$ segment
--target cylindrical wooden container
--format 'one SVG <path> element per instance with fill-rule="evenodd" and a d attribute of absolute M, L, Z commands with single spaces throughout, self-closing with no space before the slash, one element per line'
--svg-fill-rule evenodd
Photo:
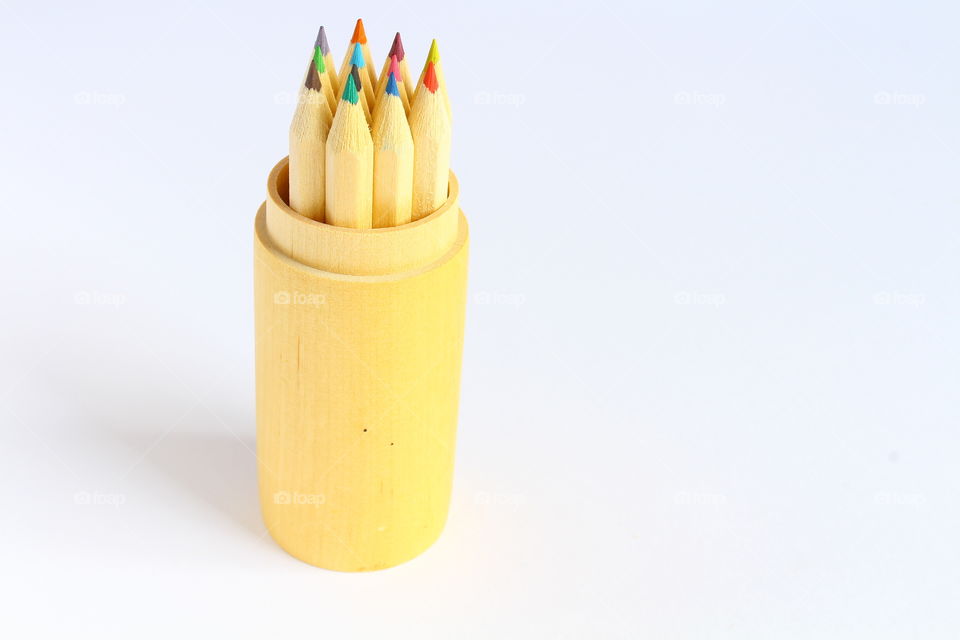
<path fill-rule="evenodd" d="M 399 227 L 361 230 L 326 225 L 300 216 L 288 206 L 288 164 L 285 158 L 270 172 L 267 199 L 255 218 L 255 298 L 257 451 L 261 506 L 268 531 L 284 550 L 309 564 L 341 571 L 367 571 L 394 566 L 418 555 L 437 539 L 445 523 L 451 492 L 466 294 L 468 227 L 458 203 L 458 183 L 451 173 L 448 202 L 430 216 Z"/>

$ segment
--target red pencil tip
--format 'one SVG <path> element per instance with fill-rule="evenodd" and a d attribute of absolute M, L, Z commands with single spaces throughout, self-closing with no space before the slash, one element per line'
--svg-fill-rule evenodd
<path fill-rule="evenodd" d="M 366 36 L 362 19 L 358 18 L 353 35 L 351 40 L 351 44 L 358 43 L 358 42 L 362 45 L 367 43 L 367 38 Z"/>
<path fill-rule="evenodd" d="M 432 62 L 428 62 L 427 69 L 424 77 L 423 84 L 429 89 L 431 93 L 436 93 L 439 86 L 434 63 Z"/>
<path fill-rule="evenodd" d="M 398 60 L 404 60 L 405 54 L 402 43 L 401 37 L 399 32 L 397 32 L 394 39 L 392 46 L 388 55 L 392 56 L 396 56 Z"/>

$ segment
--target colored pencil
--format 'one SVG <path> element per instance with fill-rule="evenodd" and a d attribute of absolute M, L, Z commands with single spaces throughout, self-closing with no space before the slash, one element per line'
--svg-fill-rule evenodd
<path fill-rule="evenodd" d="M 414 177 L 412 218 L 416 220 L 431 214 L 447 200 L 451 141 L 451 124 L 434 62 L 428 60 L 423 79 L 415 95 L 409 119 L 411 133 L 414 143 Z"/>
<path fill-rule="evenodd" d="M 411 222 L 414 154 L 414 145 L 401 97 L 403 92 L 394 73 L 388 72 L 388 80 L 375 112 L 372 135 L 374 151 L 373 227 L 391 227 Z"/>
<path fill-rule="evenodd" d="M 311 60 L 308 66 L 304 82 L 301 89 L 301 93 L 306 90 L 307 83 L 310 75 L 314 73 L 317 77 L 316 83 L 320 85 L 319 89 L 327 101 L 331 114 L 336 110 L 336 97 L 326 77 L 326 65 L 318 47 L 315 46 L 313 52 Z"/>
<path fill-rule="evenodd" d="M 390 75 L 394 57 L 400 71 L 397 82 L 402 85 L 400 95 L 408 115 L 415 87 L 412 83 L 400 33 L 397 32 L 382 69 L 376 91 L 377 102 L 383 98 L 385 86 Z"/>
<path fill-rule="evenodd" d="M 393 78 L 395 83 L 397 84 L 399 97 L 404 108 L 405 115 L 409 117 L 410 106 L 406 94 L 406 90 L 402 78 L 402 72 L 395 56 L 391 56 L 389 67 L 385 69 L 385 78 Z M 374 109 L 373 117 L 376 118 L 376 108 L 380 103 L 384 101 L 386 95 L 385 91 L 381 91 Z"/>
<path fill-rule="evenodd" d="M 452 112 L 442 67 L 437 40 L 433 39 L 423 68 L 417 83 L 417 91 L 423 81 L 429 64 L 434 63 L 435 71 L 438 81 L 441 94 L 442 93 L 448 116 L 452 121 Z"/>
<path fill-rule="evenodd" d="M 324 84 L 330 87 L 332 93 L 335 98 L 340 95 L 340 86 L 335 65 L 329 44 L 326 35 L 324 26 L 321 26 L 315 44 L 315 55 L 319 54 L 323 58 L 325 69 Z M 331 108 L 335 110 L 335 106 Z"/>
<path fill-rule="evenodd" d="M 356 81 L 356 74 L 351 73 L 346 79 L 342 96 L 327 139 L 326 150 L 326 221 L 331 225 L 363 229 L 372 227 L 373 145 L 367 121 L 363 113 Z"/>
<path fill-rule="evenodd" d="M 323 222 L 325 215 L 325 145 L 332 119 L 332 115 L 327 101 L 322 91 L 322 81 L 316 64 L 311 60 L 308 65 L 306 77 L 298 98 L 298 102 L 289 132 L 289 195 L 291 208 L 306 217 Z"/>
<path fill-rule="evenodd" d="M 360 43 L 353 43 L 350 57 L 346 61 L 340 72 L 339 79 L 340 86 L 345 86 L 347 75 L 354 73 L 355 80 L 360 99 L 360 103 L 367 118 L 368 124 L 371 122 L 371 115 L 374 104 L 372 91 L 368 85 L 366 73 L 361 70 L 366 67 L 366 63 L 363 57 L 362 49 Z"/>
<path fill-rule="evenodd" d="M 369 49 L 362 19 L 358 19 L 341 67 L 340 79 L 344 78 L 343 69 L 349 70 L 349 65 L 354 64 L 362 71 L 362 84 L 366 87 L 364 91 L 368 104 L 372 110 L 377 84 L 376 72 L 373 66 L 372 57 Z M 360 53 L 356 54 L 355 49 L 358 45 Z M 356 58 L 359 54 L 360 61 Z"/>

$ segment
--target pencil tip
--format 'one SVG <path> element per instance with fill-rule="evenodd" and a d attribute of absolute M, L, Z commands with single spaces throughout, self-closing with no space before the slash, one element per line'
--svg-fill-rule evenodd
<path fill-rule="evenodd" d="M 354 81 L 355 87 L 359 90 L 363 89 L 362 88 L 361 76 L 358 70 L 358 65 L 352 65 L 350 74 Z"/>
<path fill-rule="evenodd" d="M 311 60 L 308 64 L 308 68 L 304 86 L 308 89 L 317 91 L 321 91 L 322 87 L 321 80 L 315 60 Z"/>
<path fill-rule="evenodd" d="M 315 48 L 318 48 L 323 56 L 330 52 L 330 48 L 327 39 L 324 26 L 320 26 L 317 37 L 315 43 Z"/>
<path fill-rule="evenodd" d="M 354 44 L 354 47 L 350 62 L 351 65 L 354 65 L 359 68 L 363 68 L 365 64 L 364 58 L 361 47 L 361 44 L 358 42 Z"/>
<path fill-rule="evenodd" d="M 389 74 L 395 76 L 398 82 L 402 80 L 401 73 L 397 56 L 391 54 L 390 58 L 391 62 L 390 63 Z"/>
<path fill-rule="evenodd" d="M 405 56 L 400 33 L 397 32 L 394 39 L 392 46 L 387 56 L 395 56 L 399 60 L 403 60 Z"/>
<path fill-rule="evenodd" d="M 348 77 L 346 81 L 342 97 L 343 100 L 355 105 L 358 103 L 359 97 L 358 90 L 353 73 L 351 73 Z"/>
<path fill-rule="evenodd" d="M 438 79 L 436 73 L 434 61 L 427 61 L 427 69 L 424 76 L 423 84 L 431 93 L 435 93 L 439 87 Z"/>
<path fill-rule="evenodd" d="M 323 52 L 321 47 L 318 46 L 314 48 L 313 62 L 316 68 L 317 72 L 323 74 L 326 70 L 326 66 Z"/>
<path fill-rule="evenodd" d="M 399 92 L 396 77 L 393 73 L 389 73 L 389 78 L 387 82 L 385 90 L 387 94 L 394 96 L 399 97 Z"/>
<path fill-rule="evenodd" d="M 440 56 L 438 47 L 436 39 L 433 39 L 431 45 L 427 58 L 428 62 L 436 63 L 440 61 Z"/>
<path fill-rule="evenodd" d="M 367 44 L 367 38 L 365 32 L 363 23 L 361 18 L 358 18 L 353 35 L 351 39 L 351 43 Z"/>

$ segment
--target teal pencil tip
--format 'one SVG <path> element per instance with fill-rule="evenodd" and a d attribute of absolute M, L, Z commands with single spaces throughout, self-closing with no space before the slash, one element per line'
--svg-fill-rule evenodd
<path fill-rule="evenodd" d="M 357 87 L 355 83 L 354 77 L 351 73 L 347 78 L 342 96 L 342 99 L 356 105 L 359 100 L 359 96 Z"/>

